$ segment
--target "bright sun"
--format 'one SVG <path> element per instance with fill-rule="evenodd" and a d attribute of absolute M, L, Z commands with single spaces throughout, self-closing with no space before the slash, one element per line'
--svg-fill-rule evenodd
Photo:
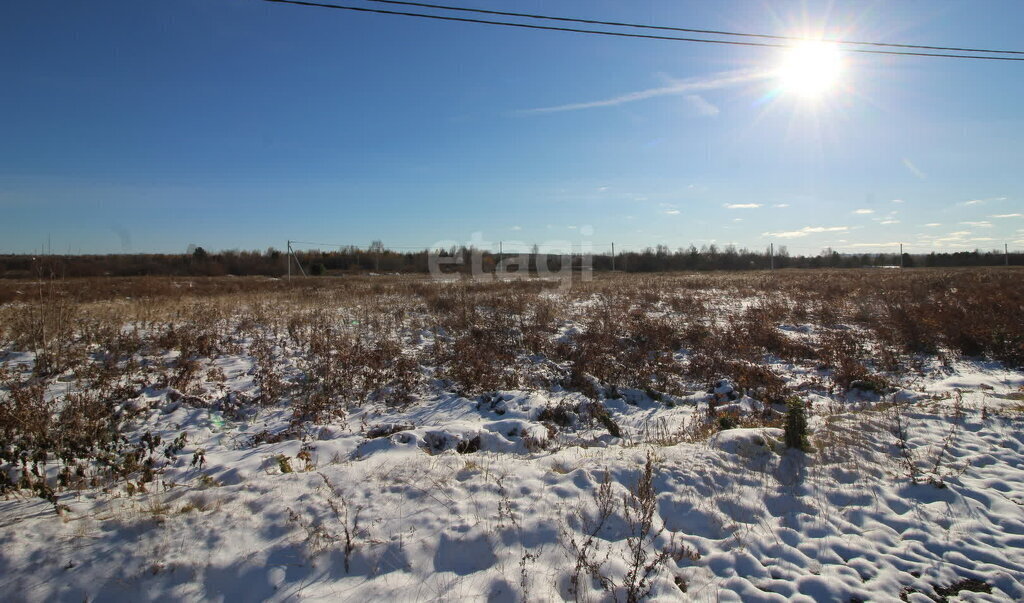
<path fill-rule="evenodd" d="M 800 44 L 788 50 L 776 74 L 782 91 L 810 100 L 817 100 L 836 87 L 840 80 L 843 68 L 841 54 L 832 44 L 808 41 Z"/>

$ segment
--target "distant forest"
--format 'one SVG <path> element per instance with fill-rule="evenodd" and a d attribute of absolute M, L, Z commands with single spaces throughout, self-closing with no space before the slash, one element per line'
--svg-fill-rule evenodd
<path fill-rule="evenodd" d="M 287 254 L 281 250 L 208 252 L 201 247 L 188 254 L 31 255 L 0 255 L 0 278 L 131 276 L 200 276 L 249 275 L 284 276 L 288 270 Z M 700 248 L 693 247 L 671 250 L 664 246 L 616 253 L 614 259 L 607 253 L 592 255 L 591 265 L 594 271 L 616 270 L 631 272 L 734 270 L 765 270 L 773 268 L 851 268 L 901 266 L 900 254 L 842 253 L 827 249 L 816 255 L 789 255 L 783 246 L 771 257 L 769 250 L 757 251 L 712 245 Z M 366 249 L 351 247 L 334 250 L 295 251 L 290 267 L 294 275 L 302 273 L 314 276 L 348 273 L 384 272 L 391 273 L 428 273 L 428 250 L 404 252 L 389 250 L 378 244 Z M 1024 252 L 974 251 L 902 255 L 902 265 L 907 268 L 1024 265 Z M 549 271 L 562 271 L 563 261 L 570 261 L 575 270 L 583 265 L 583 257 L 577 254 L 571 256 L 504 253 L 504 259 L 517 258 L 529 266 L 521 267 L 535 273 L 538 261 L 545 262 Z M 472 272 L 474 248 L 454 247 L 434 252 L 446 259 L 444 272 Z M 493 271 L 501 256 L 484 250 L 477 261 L 485 272 Z M 460 259 L 462 264 L 451 264 L 451 259 Z"/>

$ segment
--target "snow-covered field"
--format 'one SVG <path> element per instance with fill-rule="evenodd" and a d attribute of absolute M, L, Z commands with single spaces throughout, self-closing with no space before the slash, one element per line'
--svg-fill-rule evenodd
<path fill-rule="evenodd" d="M 679 292 L 679 280 L 660 290 L 639 279 L 572 289 L 443 285 L 451 300 L 415 285 L 418 294 L 359 281 L 359 293 L 281 293 L 181 300 L 107 300 L 67 306 L 68 340 L 29 345 L 14 327 L 0 333 L 2 431 L 7 484 L 0 505 L 0 596 L 5 600 L 607 600 L 1024 601 L 1024 372 L 1005 363 L 940 347 L 933 354 L 890 349 L 856 298 L 830 318 L 805 310 L 794 293 L 785 310 L 767 312 L 763 289 L 724 278 Z M 89 390 L 97 392 L 122 442 L 57 459 L 61 443 L 104 419 L 88 414 L 69 431 L 54 427 L 30 442 L 50 455 L 19 457 L 36 402 L 55 414 Z M 785 448 L 786 399 L 806 406 L 810 451 Z M 712 363 L 718 348 L 768 372 L 751 374 L 744 364 Z M 858 349 L 838 358 L 836 333 L 855 333 Z M 745 324 L 752 314 L 769 318 L 770 341 Z M 17 301 L 1 310 L 17 316 L 46 311 Z M 102 336 L 73 335 L 104 323 L 120 328 Z M 488 347 L 469 347 L 474 340 L 494 349 L 498 365 L 477 357 Z M 611 360 L 590 348 L 610 345 Z M 342 339 L 317 339 L 325 327 Z M 618 320 L 594 322 L 601 311 Z M 506 307 L 494 299 L 523 298 Z"/>

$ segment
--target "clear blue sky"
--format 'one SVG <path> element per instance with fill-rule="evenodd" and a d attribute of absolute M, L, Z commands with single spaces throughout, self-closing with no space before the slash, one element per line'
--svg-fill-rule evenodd
<path fill-rule="evenodd" d="M 773 241 L 796 252 L 876 250 L 855 245 L 906 243 L 911 250 L 1024 246 L 1024 63 L 844 54 L 839 83 L 815 102 L 778 90 L 778 80 L 759 76 L 783 62 L 778 50 L 599 37 L 342 12 L 245 0 L 8 0 L 0 5 L 0 252 L 35 252 L 48 242 L 55 252 L 183 252 L 190 243 L 211 249 L 284 247 L 286 238 L 365 245 L 376 238 L 391 246 L 432 244 L 439 240 L 468 241 L 475 231 L 487 242 L 615 242 L 617 246 L 730 244 L 759 248 Z M 797 35 L 820 32 L 862 40 L 1024 50 L 1024 2 L 834 2 L 625 0 L 451 0 L 450 4 L 654 24 Z"/>

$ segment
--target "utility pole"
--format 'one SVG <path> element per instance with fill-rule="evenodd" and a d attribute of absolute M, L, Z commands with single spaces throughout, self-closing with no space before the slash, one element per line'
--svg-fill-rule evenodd
<path fill-rule="evenodd" d="M 900 266 L 901 270 L 904 266 L 903 253 L 903 245 L 904 244 L 900 243 Z"/>
<path fill-rule="evenodd" d="M 496 272 L 500 266 L 503 259 L 503 242 L 499 240 L 499 256 L 498 263 L 495 268 Z"/>
<path fill-rule="evenodd" d="M 288 278 L 289 282 L 291 279 L 291 262 L 293 258 L 302 276 L 306 276 L 306 275 L 297 257 L 296 257 L 292 248 L 291 240 L 288 240 L 287 244 Z"/>
<path fill-rule="evenodd" d="M 774 242 L 770 243 L 770 270 L 774 271 Z"/>
<path fill-rule="evenodd" d="M 1008 245 L 1007 243 L 1004 243 L 1004 264 L 1005 266 L 1009 266 Z"/>
<path fill-rule="evenodd" d="M 614 242 L 612 242 L 611 245 L 611 271 L 614 272 L 615 270 L 615 255 Z"/>
<path fill-rule="evenodd" d="M 291 279 L 291 242 L 289 239 L 287 242 L 286 256 L 287 270 L 287 280 L 290 281 Z"/>

